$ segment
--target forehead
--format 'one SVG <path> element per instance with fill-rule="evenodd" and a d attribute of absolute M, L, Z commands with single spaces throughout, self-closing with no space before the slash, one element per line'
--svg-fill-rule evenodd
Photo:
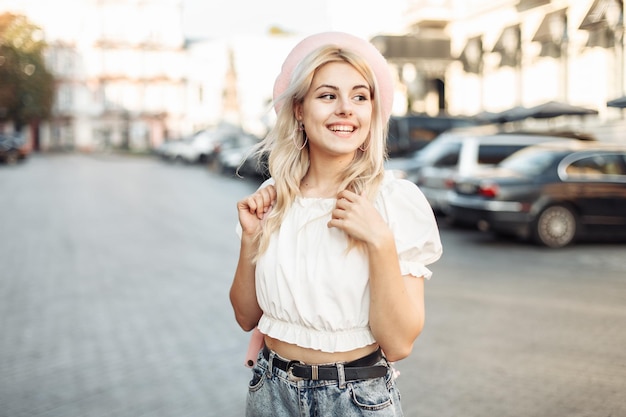
<path fill-rule="evenodd" d="M 315 72 L 312 82 L 312 87 L 315 87 L 320 84 L 326 84 L 338 87 L 348 86 L 352 88 L 357 85 L 371 87 L 363 75 L 353 66 L 349 63 L 345 62 L 330 62 L 319 67 Z"/>

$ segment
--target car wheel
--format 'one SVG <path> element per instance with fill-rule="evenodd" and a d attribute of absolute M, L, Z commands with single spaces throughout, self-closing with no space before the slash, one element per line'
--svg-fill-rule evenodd
<path fill-rule="evenodd" d="M 5 157 L 5 163 L 8 165 L 13 165 L 18 163 L 19 161 L 19 153 L 16 151 L 11 150 L 7 153 Z"/>
<path fill-rule="evenodd" d="M 540 213 L 535 222 L 534 233 L 534 237 L 536 242 L 542 245 L 554 248 L 558 248 L 566 246 L 573 242 L 577 232 L 578 219 L 574 211 L 569 207 L 562 205 L 553 205 L 545 209 Z"/>

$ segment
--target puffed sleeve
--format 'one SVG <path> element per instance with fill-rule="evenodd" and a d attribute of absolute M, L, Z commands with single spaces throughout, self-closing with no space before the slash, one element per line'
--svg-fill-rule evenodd
<path fill-rule="evenodd" d="M 267 179 L 259 186 L 257 190 L 261 189 L 271 184 L 274 184 L 275 182 L 272 178 L 268 178 L 270 179 Z M 235 231 L 240 240 L 242 236 L 242 230 L 241 223 L 237 222 Z"/>
<path fill-rule="evenodd" d="M 394 178 L 391 173 L 387 173 L 376 202 L 377 207 L 389 226 L 394 235 L 402 274 L 430 279 L 432 272 L 426 267 L 439 259 L 442 254 L 442 246 L 437 223 L 431 207 L 425 197 L 416 185 L 408 180 Z"/>

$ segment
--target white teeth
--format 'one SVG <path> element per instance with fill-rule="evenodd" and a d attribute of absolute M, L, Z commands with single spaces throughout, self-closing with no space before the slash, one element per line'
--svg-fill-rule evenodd
<path fill-rule="evenodd" d="M 331 125 L 330 130 L 335 131 L 346 132 L 350 132 L 354 131 L 354 127 L 350 126 L 332 126 Z"/>

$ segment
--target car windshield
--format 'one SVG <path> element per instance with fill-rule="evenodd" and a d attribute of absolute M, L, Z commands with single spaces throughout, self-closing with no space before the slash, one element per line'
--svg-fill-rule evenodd
<path fill-rule="evenodd" d="M 555 157 L 554 153 L 544 149 L 539 149 L 527 148 L 513 154 L 501 162 L 499 166 L 524 175 L 533 176 L 543 173 L 552 163 Z"/>
<path fill-rule="evenodd" d="M 416 161 L 425 162 L 433 162 L 442 163 L 443 161 L 450 160 L 450 162 L 446 165 L 453 165 L 457 163 L 461 146 L 461 142 L 443 141 L 435 141 L 415 153 L 413 157 Z"/>

